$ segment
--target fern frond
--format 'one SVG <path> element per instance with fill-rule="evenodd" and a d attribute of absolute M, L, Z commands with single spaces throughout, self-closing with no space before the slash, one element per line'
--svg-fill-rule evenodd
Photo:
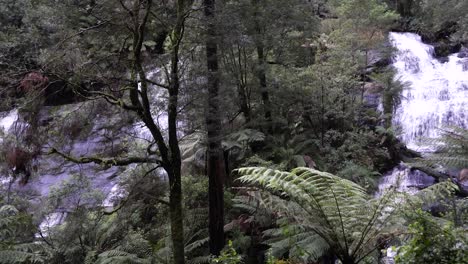
<path fill-rule="evenodd" d="M 238 198 L 238 202 L 243 202 L 242 208 L 253 211 L 263 207 L 269 208 L 270 212 L 279 212 L 280 219 L 287 219 L 287 224 L 283 225 L 281 232 L 276 231 L 266 231 L 264 235 L 271 236 L 270 245 L 280 253 L 281 249 L 287 248 L 290 254 L 294 253 L 300 256 L 308 256 L 308 260 L 312 261 L 317 259 L 328 249 L 332 250 L 340 259 L 358 259 L 369 254 L 377 247 L 380 234 L 394 231 L 392 225 L 396 226 L 395 216 L 401 202 L 399 194 L 394 192 L 389 192 L 378 198 L 372 198 L 367 195 L 365 189 L 350 181 L 328 173 L 308 168 L 297 168 L 289 172 L 280 171 L 267 168 L 251 167 L 238 169 L 238 173 L 242 176 L 238 179 L 245 183 L 255 184 L 272 193 L 278 199 L 270 199 L 267 204 L 259 199 L 264 196 L 249 194 L 248 198 Z M 256 203 L 245 203 L 252 200 Z"/>
<path fill-rule="evenodd" d="M 212 262 L 213 257 L 211 256 L 198 256 L 200 257 L 196 257 L 187 261 L 190 264 L 207 264 Z"/>
<path fill-rule="evenodd" d="M 99 254 L 96 264 L 120 264 L 118 263 L 125 264 L 150 264 L 152 260 L 148 259 L 139 258 L 137 255 L 129 253 L 124 251 L 116 250 L 110 250 Z"/>
<path fill-rule="evenodd" d="M 442 130 L 442 135 L 438 138 L 431 138 L 423 140 L 424 145 L 430 146 L 434 149 L 434 153 L 422 159 L 419 159 L 415 162 L 419 165 L 423 165 L 431 167 L 439 166 L 462 169 L 468 167 L 468 129 L 460 127 L 449 127 L 449 128 Z"/>

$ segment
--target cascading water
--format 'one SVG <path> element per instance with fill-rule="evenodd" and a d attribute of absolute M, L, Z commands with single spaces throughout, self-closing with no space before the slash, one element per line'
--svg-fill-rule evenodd
<path fill-rule="evenodd" d="M 424 138 L 437 138 L 441 131 L 451 126 L 468 127 L 468 59 L 463 54 L 459 53 L 449 56 L 447 61 L 442 62 L 434 57 L 434 47 L 423 43 L 420 36 L 412 33 L 390 33 L 389 37 L 393 47 L 397 50 L 393 62 L 393 66 L 396 70 L 396 78 L 409 86 L 403 91 L 401 103 L 396 110 L 393 121 L 395 127 L 399 129 L 400 139 L 411 149 L 424 152 L 431 152 L 430 148 L 421 144 Z M 434 183 L 434 179 L 418 171 L 413 171 L 403 164 L 401 164 L 382 178 L 377 195 L 381 194 L 384 190 L 391 186 L 396 186 L 398 190 L 413 193 Z"/>
<path fill-rule="evenodd" d="M 419 35 L 411 33 L 392 33 L 388 36 L 396 51 L 392 66 L 397 70 L 395 78 L 409 86 L 402 93 L 401 103 L 396 110 L 393 120 L 393 124 L 399 131 L 400 140 L 406 144 L 408 148 L 422 152 L 431 152 L 431 147 L 423 145 L 423 139 L 428 138 L 437 138 L 442 130 L 451 126 L 468 127 L 468 58 L 464 58 L 466 54 L 459 53 L 449 56 L 445 62 L 440 61 L 434 57 L 434 47 L 423 43 Z M 413 194 L 424 188 L 434 184 L 435 179 L 417 170 L 413 170 L 402 163 L 384 176 L 381 180 L 376 195 L 380 196 L 387 188 L 394 186 L 398 191 Z M 383 263 L 393 263 L 394 252 L 389 250 Z"/>
<path fill-rule="evenodd" d="M 142 122 L 126 123 L 125 115 L 119 115 L 109 110 L 102 113 L 98 105 L 90 101 L 76 104 L 61 105 L 58 109 L 50 107 L 43 107 L 39 114 L 39 123 L 48 131 L 60 134 L 67 130 L 61 130 L 61 127 L 50 127 L 54 120 L 66 120 L 69 113 L 79 116 L 80 111 L 86 111 L 86 117 L 91 113 L 96 113 L 88 125 L 89 131 L 83 128 L 84 132 L 74 138 L 63 134 L 64 139 L 56 141 L 53 136 L 47 139 L 42 147 L 43 153 L 34 160 L 34 174 L 23 187 L 8 173 L 0 170 L 0 191 L 7 188 L 13 192 L 18 193 L 39 208 L 38 204 L 46 202 L 51 190 L 59 188 L 65 183 L 78 175 L 86 177 L 93 188 L 99 190 L 105 197 L 102 201 L 102 206 L 107 209 L 112 208 L 125 194 L 125 190 L 120 187 L 118 177 L 133 172 L 135 166 L 131 165 L 124 168 L 113 167 L 105 168 L 91 164 L 76 164 L 68 162 L 57 156 L 47 154 L 47 150 L 52 146 L 56 146 L 64 152 L 76 157 L 89 156 L 116 151 L 121 147 L 126 151 L 132 151 L 137 152 L 145 149 L 140 146 L 146 146 L 152 137 L 150 132 Z M 9 112 L 0 112 L 0 147 L 5 148 L 4 143 L 8 143 L 22 134 L 16 129 L 27 125 L 17 108 Z M 67 216 L 67 212 L 72 212 L 75 204 L 64 202 L 53 213 L 37 210 L 31 213 L 38 217 L 37 221 L 41 221 L 39 227 L 43 235 L 47 235 L 49 228 L 63 222 Z M 166 93 L 164 89 L 151 89 L 151 110 L 157 124 L 165 134 L 167 127 L 167 115 L 164 114 Z M 149 73 L 148 77 L 164 83 L 158 76 L 160 69 L 155 69 Z M 131 148 L 126 149 L 128 140 L 133 143 Z M 180 121 L 177 125 L 181 127 L 185 125 Z M 161 178 L 165 174 L 161 172 Z M 21 142 L 12 141 L 19 144 Z"/>
<path fill-rule="evenodd" d="M 397 71 L 396 78 L 408 84 L 410 88 L 403 91 L 403 99 L 395 114 L 394 121 L 395 126 L 401 128 L 401 139 L 410 149 L 427 151 L 427 146 L 421 146 L 421 139 L 438 137 L 441 130 L 450 126 L 468 127 L 468 58 L 463 58 L 463 54 L 454 54 L 448 57 L 448 61 L 442 62 L 434 58 L 434 47 L 423 43 L 420 36 L 412 33 L 390 33 L 390 40 L 397 51 L 393 65 Z"/>

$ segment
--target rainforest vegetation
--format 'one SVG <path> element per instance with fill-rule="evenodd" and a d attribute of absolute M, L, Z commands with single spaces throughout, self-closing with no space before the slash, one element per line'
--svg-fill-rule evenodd
<path fill-rule="evenodd" d="M 221 263 L 225 264 L 368 263 L 468 263 L 468 131 L 466 126 L 454 124 L 440 127 L 440 137 L 420 140 L 434 151 L 423 153 L 410 149 L 400 138 L 401 128 L 393 120 L 397 107 L 406 99 L 401 93 L 411 88 L 411 84 L 400 80 L 392 63 L 396 52 L 389 40 L 389 32 L 412 32 L 420 35 L 425 43 L 434 46 L 434 57 L 443 62 L 451 54 L 468 57 L 468 0 L 68 0 L 0 0 L 0 263 L 92 264 L 117 263 Z M 402 165 L 433 178 L 433 184 L 409 194 L 393 186 L 382 191 L 379 186 L 380 179 L 394 168 Z"/>

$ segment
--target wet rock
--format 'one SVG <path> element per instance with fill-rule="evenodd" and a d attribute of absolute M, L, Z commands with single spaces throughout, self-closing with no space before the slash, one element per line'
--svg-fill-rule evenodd
<path fill-rule="evenodd" d="M 383 88 L 383 86 L 377 83 L 373 82 L 366 82 L 364 85 L 364 87 L 365 93 L 374 94 L 378 94 L 382 92 Z"/>
<path fill-rule="evenodd" d="M 438 57 L 437 60 L 441 63 L 445 63 L 449 62 L 449 58 L 447 57 Z"/>
<path fill-rule="evenodd" d="M 460 51 L 457 56 L 459 58 L 468 58 L 468 48 L 463 46 L 460 50 Z"/>
<path fill-rule="evenodd" d="M 462 169 L 459 174 L 458 179 L 461 182 L 468 183 L 468 168 L 464 168 L 466 169 Z"/>
<path fill-rule="evenodd" d="M 453 33 L 454 34 L 459 28 L 458 23 L 454 21 L 445 21 L 440 27 L 440 29 L 433 33 L 436 40 L 438 40 L 449 39 Z"/>
<path fill-rule="evenodd" d="M 429 205 L 425 208 L 422 208 L 425 210 L 430 212 L 432 216 L 441 217 L 447 213 L 450 209 L 447 205 L 439 202 Z"/>
<path fill-rule="evenodd" d="M 396 167 L 391 171 L 384 175 L 379 184 L 378 191 L 376 195 L 380 196 L 387 190 L 392 187 L 396 188 L 398 191 L 413 194 L 417 193 L 420 190 L 429 187 L 435 183 L 435 179 L 423 172 L 412 168 L 403 163 Z"/>
<path fill-rule="evenodd" d="M 443 41 L 435 44 L 434 43 L 434 47 L 435 55 L 440 58 L 449 56 L 451 54 L 459 52 L 461 48 L 461 44 L 459 43 L 453 43 L 449 41 Z"/>
<path fill-rule="evenodd" d="M 381 69 L 384 68 L 392 63 L 391 56 L 388 52 L 384 52 L 380 50 L 369 50 L 367 56 L 367 64 L 366 73 L 378 72 L 380 68 Z"/>
<path fill-rule="evenodd" d="M 460 189 L 460 194 L 461 192 L 462 196 L 468 196 L 468 168 L 464 168 L 466 169 L 462 169 L 458 175 L 457 180 L 458 185 Z"/>
<path fill-rule="evenodd" d="M 458 62 L 458 63 L 462 65 L 463 72 L 464 71 L 468 71 L 468 58 L 465 59 Z"/>
<path fill-rule="evenodd" d="M 372 82 L 366 82 L 363 87 L 364 91 L 364 100 L 366 107 L 377 109 L 380 103 L 380 94 L 383 89 L 384 88 L 380 85 L 376 83 Z"/>

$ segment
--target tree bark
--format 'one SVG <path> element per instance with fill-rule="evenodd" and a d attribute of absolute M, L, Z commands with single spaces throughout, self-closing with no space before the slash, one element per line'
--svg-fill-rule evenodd
<path fill-rule="evenodd" d="M 170 208 L 171 232 L 173 247 L 173 253 L 174 263 L 179 264 L 185 264 L 184 233 L 182 199 L 181 166 L 181 157 L 177 132 L 178 98 L 180 86 L 179 77 L 179 49 L 183 37 L 185 18 L 186 17 L 185 10 L 187 3 L 185 0 L 176 0 L 177 17 L 176 24 L 172 33 L 172 47 L 169 94 L 168 115 L 168 140 L 170 155 L 169 154 L 170 165 L 166 170 L 168 173 L 170 188 L 170 194 L 169 198 Z"/>
<path fill-rule="evenodd" d="M 258 43 L 257 45 L 258 67 L 257 76 L 259 80 L 260 86 L 261 96 L 264 107 L 264 115 L 267 122 L 271 122 L 271 116 L 272 118 L 271 110 L 271 106 L 267 84 L 266 75 L 266 65 L 265 61 L 266 61 L 265 53 L 265 49 L 263 43 Z"/>
<path fill-rule="evenodd" d="M 184 243 L 183 213 L 182 208 L 182 191 L 181 176 L 180 165 L 173 165 L 172 168 L 166 168 L 166 171 L 171 172 L 168 175 L 170 187 L 169 202 L 170 213 L 171 231 L 171 237 L 173 245 L 173 253 L 174 263 L 179 264 L 185 264 Z"/>
<path fill-rule="evenodd" d="M 95 163 L 108 166 L 121 166 L 136 163 L 156 163 L 166 171 L 169 179 L 169 213 L 174 264 L 185 264 L 184 243 L 184 236 L 181 173 L 181 157 L 177 133 L 178 97 L 180 88 L 179 75 L 179 51 L 184 32 L 184 27 L 186 16 L 186 12 L 192 1 L 182 0 L 175 0 L 174 5 L 176 12 L 176 20 L 168 35 L 171 39 L 170 54 L 170 73 L 168 77 L 168 86 L 169 98 L 167 106 L 168 124 L 168 143 L 163 135 L 163 132 L 157 124 L 151 112 L 151 105 L 148 90 L 148 85 L 155 84 L 148 80 L 143 65 L 142 49 L 147 27 L 146 27 L 153 0 L 136 0 L 132 2 L 119 1 L 122 7 L 128 14 L 128 27 L 132 33 L 132 44 L 133 56 L 131 66 L 131 85 L 127 87 L 129 94 L 130 103 L 126 103 L 120 98 L 116 97 L 110 93 L 97 92 L 93 94 L 106 99 L 109 103 L 130 111 L 134 111 L 149 130 L 154 140 L 147 149 L 147 157 L 108 158 L 88 157 L 76 158 L 52 149 L 49 154 L 57 154 L 75 163 Z M 155 144 L 158 148 L 158 153 L 150 149 Z M 153 156 L 158 154 L 157 159 Z"/>
<path fill-rule="evenodd" d="M 259 80 L 261 96 L 264 108 L 264 116 L 267 122 L 267 130 L 271 130 L 271 120 L 272 122 L 271 106 L 267 84 L 266 75 L 266 62 L 265 47 L 263 39 L 263 35 L 262 26 L 260 22 L 259 5 L 259 0 L 252 0 L 254 11 L 254 27 L 256 38 L 256 46 L 258 62 L 258 68 L 256 72 L 258 80 Z"/>
<path fill-rule="evenodd" d="M 206 22 L 206 53 L 208 74 L 207 78 L 208 92 L 208 99 L 207 97 L 208 106 L 206 118 L 208 148 L 207 149 L 207 172 L 209 179 L 209 241 L 210 253 L 214 255 L 219 255 L 224 245 L 224 180 L 226 177 L 224 158 L 221 142 L 221 117 L 219 113 L 220 103 L 219 92 L 218 57 L 216 31 L 214 22 L 215 14 L 215 0 L 204 0 L 204 11 Z"/>

